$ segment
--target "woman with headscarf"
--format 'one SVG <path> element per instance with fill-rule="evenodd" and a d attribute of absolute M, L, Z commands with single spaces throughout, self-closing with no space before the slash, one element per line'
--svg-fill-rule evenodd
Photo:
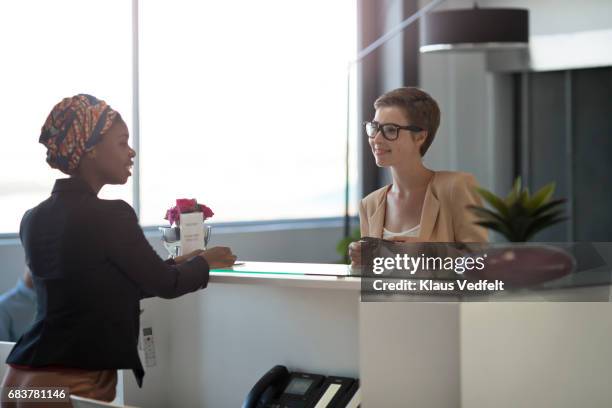
<path fill-rule="evenodd" d="M 144 373 L 137 351 L 139 328 L 140 298 L 152 296 L 172 298 L 207 287 L 210 269 L 231 266 L 236 258 L 229 248 L 218 247 L 163 261 L 146 240 L 133 209 L 123 200 L 101 200 L 96 195 L 105 184 L 126 184 L 136 152 L 128 144 L 128 129 L 120 115 L 103 101 L 89 95 L 80 94 L 63 100 L 54 107 L 43 126 L 39 142 L 47 147 L 47 163 L 70 176 L 56 181 L 50 197 L 25 213 L 20 225 L 20 238 L 25 251 L 26 263 L 31 271 L 38 301 L 36 319 L 28 331 L 20 338 L 7 359 L 9 366 L 2 387 L 68 387 L 70 393 L 106 401 L 115 399 L 116 369 L 132 369 L 141 387 Z"/>

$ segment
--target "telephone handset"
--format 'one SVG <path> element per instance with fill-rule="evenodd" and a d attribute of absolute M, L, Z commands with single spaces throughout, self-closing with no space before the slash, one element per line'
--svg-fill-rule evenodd
<path fill-rule="evenodd" d="M 270 370 L 256 383 L 247 396 L 241 408 L 350 408 L 358 408 L 360 404 L 359 388 L 358 381 L 351 378 L 341 377 L 326 377 L 318 374 L 298 373 L 289 373 L 286 367 L 277 365 Z"/>
<path fill-rule="evenodd" d="M 273 399 L 275 395 L 283 389 L 289 376 L 289 373 L 286 367 L 277 364 L 260 378 L 250 391 L 243 403 L 242 408 L 263 408 L 267 403 Z"/>

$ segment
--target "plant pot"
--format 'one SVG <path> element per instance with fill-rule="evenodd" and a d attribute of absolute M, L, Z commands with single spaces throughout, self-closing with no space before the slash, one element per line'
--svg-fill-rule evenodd
<path fill-rule="evenodd" d="M 489 248 L 486 252 L 485 268 L 481 270 L 474 269 L 465 273 L 466 278 L 473 280 L 483 279 L 492 280 L 502 280 L 507 287 L 529 287 L 566 276 L 575 270 L 576 262 L 572 255 L 561 249 L 553 246 L 541 244 L 530 245 L 522 244 L 510 244 L 505 246 Z"/>

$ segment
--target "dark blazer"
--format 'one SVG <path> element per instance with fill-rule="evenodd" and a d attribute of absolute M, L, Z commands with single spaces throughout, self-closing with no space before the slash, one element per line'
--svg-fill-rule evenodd
<path fill-rule="evenodd" d="M 133 209 L 123 200 L 100 200 L 85 181 L 75 178 L 57 180 L 49 198 L 26 212 L 21 222 L 20 236 L 25 252 L 26 263 L 32 272 L 37 299 L 37 315 L 32 326 L 18 341 L 7 359 L 7 363 L 32 367 L 56 366 L 96 370 L 132 368 L 140 387 L 144 373 L 137 350 L 139 330 L 140 299 L 149 296 L 172 298 L 206 287 L 209 276 L 209 266 L 203 258 L 196 257 L 180 265 L 163 261 L 146 240 Z"/>

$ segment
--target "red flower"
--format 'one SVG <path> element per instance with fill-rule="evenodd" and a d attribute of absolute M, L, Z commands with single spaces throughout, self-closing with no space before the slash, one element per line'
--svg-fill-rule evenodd
<path fill-rule="evenodd" d="M 176 202 L 176 206 L 181 211 L 179 212 L 184 213 L 195 212 L 197 207 L 197 203 L 196 199 L 177 199 Z"/>
<path fill-rule="evenodd" d="M 179 223 L 180 213 L 179 208 L 175 206 L 167 210 L 166 214 L 165 219 L 169 221 L 171 226 L 175 223 L 178 225 Z"/>
<path fill-rule="evenodd" d="M 204 220 L 208 219 L 214 215 L 214 212 L 207 206 L 202 204 L 198 204 L 196 199 L 176 199 L 176 206 L 172 207 L 166 211 L 165 219 L 169 221 L 171 226 L 176 223 L 177 227 L 180 222 L 180 214 L 183 213 L 202 212 Z"/>
<path fill-rule="evenodd" d="M 202 213 L 203 211 L 204 219 L 206 219 L 211 217 L 215 214 L 214 213 L 210 208 L 205 205 L 201 204 L 199 204 L 199 208 Z"/>

